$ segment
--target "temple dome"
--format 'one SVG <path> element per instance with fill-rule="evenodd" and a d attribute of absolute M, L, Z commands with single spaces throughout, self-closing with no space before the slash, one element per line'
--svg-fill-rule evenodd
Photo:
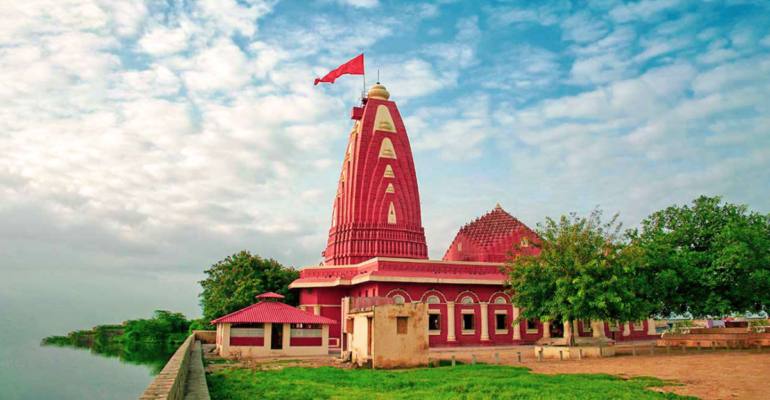
<path fill-rule="evenodd" d="M 375 85 L 371 86 L 368 92 L 368 98 L 374 98 L 384 100 L 388 100 L 390 97 L 390 95 L 386 88 L 378 82 Z"/>

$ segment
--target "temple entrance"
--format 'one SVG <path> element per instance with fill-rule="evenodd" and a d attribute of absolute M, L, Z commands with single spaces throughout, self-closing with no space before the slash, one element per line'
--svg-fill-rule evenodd
<path fill-rule="evenodd" d="M 272 324 L 271 345 L 271 349 L 276 350 L 281 350 L 283 347 L 283 324 Z"/>

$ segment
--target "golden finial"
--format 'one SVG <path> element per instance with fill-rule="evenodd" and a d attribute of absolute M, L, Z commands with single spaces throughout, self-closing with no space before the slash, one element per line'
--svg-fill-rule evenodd
<path fill-rule="evenodd" d="M 374 98 L 384 100 L 389 100 L 390 95 L 386 88 L 378 82 L 375 85 L 371 86 L 368 92 L 368 98 Z"/>
<path fill-rule="evenodd" d="M 498 204 L 500 203 L 496 203 L 493 209 L 494 210 L 500 210 L 502 209 L 500 205 Z"/>

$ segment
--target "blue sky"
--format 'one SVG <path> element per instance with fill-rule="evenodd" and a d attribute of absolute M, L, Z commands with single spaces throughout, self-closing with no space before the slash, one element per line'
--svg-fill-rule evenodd
<path fill-rule="evenodd" d="M 313 86 L 313 80 L 363 51 L 370 84 L 378 71 L 405 118 L 414 153 L 430 256 L 439 259 L 461 225 L 489 211 L 497 203 L 529 225 L 573 211 L 585 214 L 598 204 L 632 227 L 651 212 L 704 195 L 723 195 L 728 202 L 749 204 L 754 211 L 770 213 L 770 2 L 702 0 L 618 1 L 401 2 L 369 0 L 292 2 L 216 0 L 183 1 L 35 0 L 0 4 L 0 293 L 0 301 L 21 310 L 68 316 L 57 323 L 67 329 L 147 314 L 157 308 L 178 309 L 195 316 L 198 312 L 196 296 L 202 269 L 243 248 L 294 266 L 317 265 L 327 237 L 336 182 L 350 126 L 349 113 L 362 89 L 361 77 L 342 77 L 337 84 Z M 104 306 L 95 312 L 90 306 L 97 299 Z"/>

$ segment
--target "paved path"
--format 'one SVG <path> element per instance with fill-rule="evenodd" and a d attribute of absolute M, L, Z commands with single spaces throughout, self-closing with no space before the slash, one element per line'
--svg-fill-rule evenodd
<path fill-rule="evenodd" d="M 188 364 L 187 379 L 184 395 L 184 400 L 210 400 L 209 392 L 206 381 L 204 368 L 202 360 L 201 343 L 200 341 L 196 341 L 193 347 Z"/>

